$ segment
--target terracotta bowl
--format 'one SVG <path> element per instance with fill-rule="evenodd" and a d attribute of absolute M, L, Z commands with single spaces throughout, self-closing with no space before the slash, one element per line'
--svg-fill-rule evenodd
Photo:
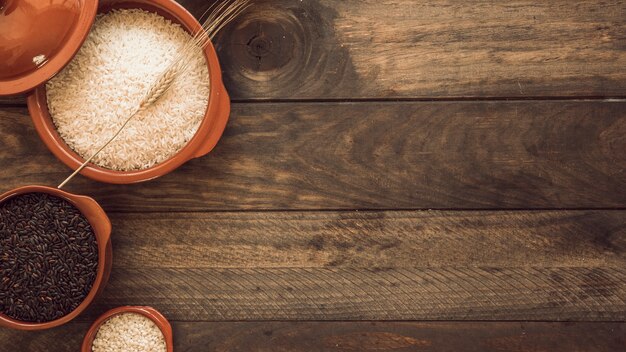
<path fill-rule="evenodd" d="M 92 345 L 100 326 L 110 318 L 115 315 L 123 313 L 136 313 L 141 314 L 150 319 L 158 326 L 164 336 L 167 350 L 167 352 L 173 352 L 173 334 L 171 326 L 165 317 L 159 312 L 152 307 L 142 306 L 122 306 L 108 311 L 99 317 L 91 326 L 84 337 L 81 349 L 81 352 L 92 352 Z"/>
<path fill-rule="evenodd" d="M 79 49 L 87 35 L 96 15 L 98 0 L 76 0 L 72 1 L 62 0 L 0 0 L 0 96 L 19 94 L 29 91 L 48 80 L 67 64 Z"/>
<path fill-rule="evenodd" d="M 193 138 L 175 155 L 169 159 L 148 169 L 132 171 L 117 171 L 90 164 L 82 170 L 81 174 L 95 180 L 108 183 L 125 184 L 147 181 L 167 174 L 191 159 L 201 157 L 207 154 L 215 147 L 225 128 L 230 112 L 230 101 L 222 81 L 221 70 L 215 50 L 210 42 L 204 49 L 210 77 L 210 93 L 207 109 L 202 122 Z M 72 169 L 77 169 L 85 160 L 71 149 L 58 134 L 48 110 L 45 85 L 41 85 L 34 90 L 27 100 L 28 108 L 36 129 L 43 141 L 56 157 Z M 182 25 L 189 33 L 197 33 L 201 28 L 199 22 L 186 10 L 173 0 L 101 0 L 98 13 L 106 13 L 112 9 L 123 8 L 138 8 L 157 13 L 164 17 Z"/>
<path fill-rule="evenodd" d="M 93 286 L 87 296 L 79 306 L 68 314 L 58 319 L 52 321 L 41 323 L 33 323 L 16 320 L 0 313 L 0 326 L 22 330 L 42 330 L 58 326 L 67 323 L 73 319 L 86 309 L 96 296 L 100 294 L 108 281 L 112 263 L 112 248 L 110 239 L 111 229 L 111 224 L 106 214 L 97 202 L 91 198 L 86 196 L 72 194 L 58 189 L 44 186 L 33 186 L 35 185 L 17 188 L 0 195 L 0 204 L 9 199 L 15 196 L 28 193 L 46 193 L 63 199 L 74 205 L 87 219 L 92 227 L 96 237 L 98 249 L 98 261 L 97 274 Z"/>

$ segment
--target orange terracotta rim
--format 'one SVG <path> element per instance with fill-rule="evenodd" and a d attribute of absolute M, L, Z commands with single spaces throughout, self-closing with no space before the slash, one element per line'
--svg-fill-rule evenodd
<path fill-rule="evenodd" d="M 191 159 L 204 156 L 213 149 L 221 137 L 226 126 L 230 113 L 230 100 L 222 81 L 221 70 L 214 46 L 209 42 L 206 46 L 204 52 L 206 59 L 210 78 L 210 95 L 205 115 L 194 137 L 175 155 L 169 159 L 150 168 L 130 171 L 119 171 L 103 168 L 91 163 L 81 171 L 82 175 L 101 182 L 123 184 L 142 182 L 154 179 L 169 173 Z M 45 85 L 41 85 L 35 89 L 27 99 L 28 108 L 36 130 L 45 144 L 56 157 L 73 170 L 77 169 L 85 160 L 72 150 L 58 134 L 48 110 Z M 105 13 L 112 9 L 125 8 L 138 8 L 157 13 L 181 25 L 190 33 L 197 33 L 201 28 L 200 23 L 184 8 L 173 0 L 101 0 L 98 12 Z"/>
<path fill-rule="evenodd" d="M 0 80 L 0 96 L 20 94 L 27 92 L 47 81 L 67 65 L 82 45 L 85 40 L 94 21 L 98 4 L 98 0 L 81 1 L 82 9 L 76 21 L 75 29 L 69 36 L 61 50 L 54 55 L 46 64 L 29 74 L 5 80 Z"/>
<path fill-rule="evenodd" d="M 97 202 L 91 198 L 86 196 L 73 194 L 59 189 L 45 186 L 30 185 L 14 189 L 5 193 L 0 196 L 0 204 L 15 196 L 30 193 L 46 193 L 64 199 L 72 204 L 86 217 L 93 229 L 96 237 L 98 249 L 98 265 L 96 278 L 90 291 L 83 301 L 78 307 L 68 314 L 58 319 L 49 322 L 37 323 L 23 322 L 9 317 L 0 313 L 0 326 L 22 330 L 42 330 L 62 325 L 72 320 L 87 308 L 97 295 L 102 292 L 108 281 L 111 269 L 112 261 L 112 248 L 110 239 L 111 229 L 111 224 L 109 218 Z"/>
<path fill-rule="evenodd" d="M 125 313 L 135 313 L 140 314 L 152 320 L 156 324 L 163 334 L 166 344 L 167 352 L 173 352 L 173 334 L 171 325 L 163 315 L 154 308 L 146 306 L 122 306 L 108 311 L 102 315 L 91 325 L 84 338 L 82 343 L 81 352 L 92 352 L 92 345 L 98 330 L 102 324 L 115 315 Z"/>

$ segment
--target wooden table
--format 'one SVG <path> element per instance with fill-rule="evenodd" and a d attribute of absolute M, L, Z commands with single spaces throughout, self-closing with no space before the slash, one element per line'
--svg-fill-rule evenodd
<path fill-rule="evenodd" d="M 101 184 L 79 177 L 67 189 L 95 197 L 105 208 L 113 222 L 114 270 L 105 292 L 83 316 L 60 328 L 34 333 L 0 330 L 0 351 L 76 351 L 90 322 L 107 309 L 121 305 L 150 305 L 162 311 L 174 324 L 176 351 L 625 351 L 626 340 L 626 1 L 543 1 L 279 0 L 261 1 L 215 40 L 233 102 L 231 119 L 221 143 L 209 156 L 190 162 L 171 174 L 150 183 L 123 186 Z M 0 177 L 4 190 L 26 184 L 56 185 L 70 171 L 50 154 L 34 131 L 22 98 L 6 100 L 0 110 Z M 181 3 L 198 16 L 207 6 L 206 1 L 185 1 Z"/>

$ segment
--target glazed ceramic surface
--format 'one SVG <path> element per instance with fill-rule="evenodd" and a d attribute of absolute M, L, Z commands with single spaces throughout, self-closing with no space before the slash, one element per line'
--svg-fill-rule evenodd
<path fill-rule="evenodd" d="M 22 93 L 30 90 L 48 80 L 58 72 L 68 63 L 78 50 L 84 41 L 95 18 L 98 0 L 0 0 L 0 95 L 10 95 Z"/>

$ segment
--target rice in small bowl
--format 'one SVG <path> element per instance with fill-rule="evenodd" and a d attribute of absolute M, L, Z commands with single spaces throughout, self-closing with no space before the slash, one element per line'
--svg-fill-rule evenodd
<path fill-rule="evenodd" d="M 161 313 L 152 307 L 142 306 L 122 306 L 110 310 L 101 315 L 91 326 L 84 337 L 81 348 L 81 352 L 111 352 L 115 351 L 136 352 L 173 352 L 173 333 L 171 325 Z"/>
<path fill-rule="evenodd" d="M 29 109 L 37 131 L 51 151 L 69 167 L 76 169 L 114 134 L 137 106 L 154 80 L 165 70 L 179 50 L 201 26 L 193 16 L 172 0 L 138 1 L 101 1 L 99 16 L 83 46 L 68 66 L 46 84 L 38 87 L 28 99 Z M 100 181 L 114 183 L 129 183 L 145 181 L 164 175 L 192 158 L 205 155 L 216 145 L 225 127 L 230 110 L 229 98 L 223 86 L 219 64 L 213 47 L 209 42 L 203 50 L 199 48 L 189 55 L 188 68 L 175 79 L 170 89 L 153 105 L 135 116 L 116 138 L 81 172 L 86 176 Z"/>

